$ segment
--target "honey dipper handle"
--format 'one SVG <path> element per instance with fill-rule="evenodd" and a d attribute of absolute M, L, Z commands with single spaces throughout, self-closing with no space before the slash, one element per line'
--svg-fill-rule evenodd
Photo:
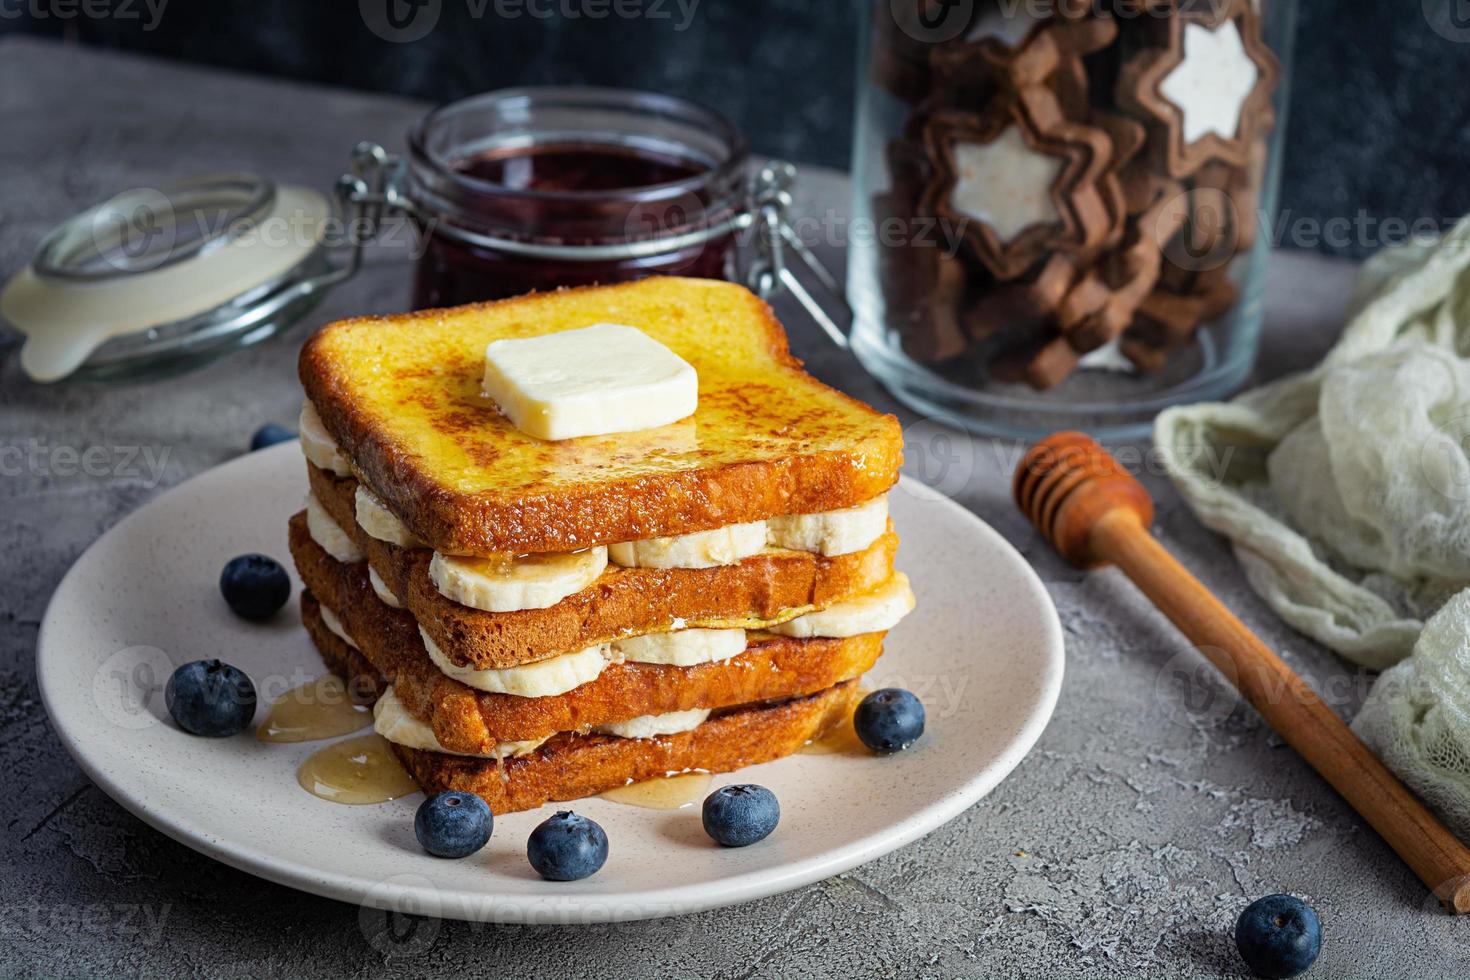
<path fill-rule="evenodd" d="M 1391 773 L 1318 695 L 1155 540 L 1132 510 L 1119 508 L 1102 515 L 1092 527 L 1090 544 L 1095 555 L 1115 563 L 1237 688 L 1274 730 L 1353 806 L 1454 914 L 1470 913 L 1470 851 Z"/>

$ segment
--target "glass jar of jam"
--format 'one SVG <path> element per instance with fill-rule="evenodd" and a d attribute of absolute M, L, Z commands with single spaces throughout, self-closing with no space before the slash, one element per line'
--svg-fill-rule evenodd
<path fill-rule="evenodd" d="M 404 190 L 422 241 L 414 279 L 414 308 L 441 307 L 566 286 L 624 281 L 657 274 L 736 279 L 735 235 L 745 215 L 747 146 L 737 129 L 718 113 L 682 99 L 635 91 L 581 88 L 508 89 L 460 100 L 430 113 L 410 134 Z"/>

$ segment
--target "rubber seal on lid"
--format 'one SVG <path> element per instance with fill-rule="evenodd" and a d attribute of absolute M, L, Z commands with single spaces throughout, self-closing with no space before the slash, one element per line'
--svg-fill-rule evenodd
<path fill-rule="evenodd" d="M 324 239 L 333 210 L 325 197 L 305 187 L 279 186 L 265 177 L 247 173 L 225 173 L 188 179 L 162 187 L 129 189 L 66 220 L 44 238 L 31 262 L 0 290 L 0 314 L 26 338 L 19 361 L 31 379 L 47 382 L 67 377 L 111 378 L 158 373 L 269 337 L 313 306 L 324 288 L 341 278 L 325 257 Z"/>

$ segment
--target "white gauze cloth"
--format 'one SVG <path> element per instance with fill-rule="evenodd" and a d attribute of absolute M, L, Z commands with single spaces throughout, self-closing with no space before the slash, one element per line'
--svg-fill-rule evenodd
<path fill-rule="evenodd" d="M 1382 251 L 1364 266 L 1344 334 L 1319 367 L 1249 392 L 1230 402 L 1169 409 L 1156 420 L 1155 442 L 1175 484 L 1202 522 L 1229 538 L 1254 590 L 1292 626 L 1360 665 L 1383 672 L 1352 725 L 1361 738 L 1464 839 L 1470 840 L 1470 468 L 1470 255 L 1470 219 L 1464 219 L 1443 238 Z"/>
<path fill-rule="evenodd" d="M 1353 723 L 1354 730 L 1391 770 L 1435 811 L 1462 840 L 1470 841 L 1470 591 L 1461 591 L 1442 606 L 1426 624 L 1410 657 L 1381 674 Z"/>
<path fill-rule="evenodd" d="M 1462 357 L 1470 348 L 1470 227 L 1469 218 L 1437 242 L 1406 245 L 1382 252 L 1364 266 L 1351 318 L 1339 342 L 1317 368 L 1247 392 L 1229 403 L 1206 403 L 1170 409 L 1157 418 L 1154 437 L 1164 463 L 1179 490 L 1202 522 L 1230 539 L 1253 588 L 1291 625 L 1358 664 L 1383 670 L 1409 654 L 1426 617 L 1470 582 L 1470 366 Z"/>

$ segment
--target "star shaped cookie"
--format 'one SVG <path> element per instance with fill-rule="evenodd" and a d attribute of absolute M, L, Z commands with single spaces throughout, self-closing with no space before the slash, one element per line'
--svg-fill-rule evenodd
<path fill-rule="evenodd" d="M 1000 281 L 1019 278 L 1052 252 L 1090 253 L 1114 233 L 1118 218 L 1110 204 L 1111 192 L 1105 187 L 1112 146 L 1104 130 L 1066 118 L 1055 95 L 1046 86 L 1028 86 L 990 103 L 980 114 L 942 111 L 931 116 L 923 135 L 935 171 L 919 205 L 921 212 L 939 216 L 961 228 L 974 254 Z"/>
<path fill-rule="evenodd" d="M 1174 180 L 1190 176 L 1209 160 L 1219 160 L 1241 169 L 1249 165 L 1251 148 L 1271 120 L 1270 98 L 1279 77 L 1279 63 L 1261 39 L 1259 16 L 1250 0 L 1179 0 L 1179 11 L 1163 22 L 1162 46 L 1147 48 L 1134 55 L 1119 72 L 1116 96 L 1118 104 L 1149 124 L 1159 137 L 1150 141 L 1166 174 Z"/>

